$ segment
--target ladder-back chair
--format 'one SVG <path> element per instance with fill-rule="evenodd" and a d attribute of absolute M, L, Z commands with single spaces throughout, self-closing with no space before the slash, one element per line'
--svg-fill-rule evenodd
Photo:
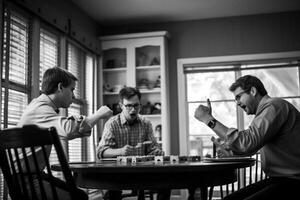
<path fill-rule="evenodd" d="M 238 169 L 237 174 L 237 182 L 224 185 L 220 185 L 219 190 L 216 196 L 218 196 L 222 199 L 229 194 L 242 188 L 253 183 L 255 183 L 268 177 L 264 174 L 264 173 L 261 167 L 260 154 L 258 151 L 257 153 L 250 157 L 255 159 L 255 165 L 253 166 L 240 169 Z M 211 200 L 214 195 L 214 188 L 217 188 L 212 186 L 209 191 L 209 200 Z M 216 148 L 214 144 L 213 146 L 213 155 L 215 158 L 216 154 Z"/>
<path fill-rule="evenodd" d="M 55 127 L 47 128 L 40 128 L 34 125 L 26 125 L 22 127 L 12 128 L 8 128 L 0 131 L 0 165 L 6 182 L 8 187 L 10 196 L 12 200 L 41 199 L 61 199 L 58 191 L 63 191 L 63 192 L 68 199 L 88 199 L 88 196 L 81 190 L 77 187 L 74 180 L 57 133 Z M 53 146 L 55 148 L 59 162 L 61 166 L 65 181 L 59 179 L 54 177 L 51 171 L 49 161 L 49 149 Z M 41 166 L 46 167 L 41 170 Z"/>

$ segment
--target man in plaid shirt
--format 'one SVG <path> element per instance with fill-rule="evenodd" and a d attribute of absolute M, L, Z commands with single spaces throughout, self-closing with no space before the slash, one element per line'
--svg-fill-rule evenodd
<path fill-rule="evenodd" d="M 136 155 L 140 156 L 147 155 L 163 155 L 164 153 L 160 148 L 154 136 L 151 122 L 139 115 L 141 107 L 141 94 L 138 89 L 130 87 L 124 87 L 119 93 L 121 113 L 110 118 L 106 123 L 103 132 L 101 140 L 98 145 L 97 150 L 97 155 L 99 159 L 104 158 L 108 158 L 120 156 L 129 156 Z M 121 199 L 121 191 L 108 191 L 108 199 Z M 158 199 L 170 199 L 170 190 L 164 190 L 158 192 Z M 151 143 L 147 145 L 142 145 L 145 141 Z"/>

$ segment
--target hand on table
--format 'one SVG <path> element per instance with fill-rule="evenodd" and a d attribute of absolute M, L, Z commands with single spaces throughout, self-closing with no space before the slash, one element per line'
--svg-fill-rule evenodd
<path fill-rule="evenodd" d="M 233 155 L 232 151 L 231 151 L 223 140 L 222 142 L 220 138 L 217 138 L 217 139 L 213 136 L 212 135 L 211 141 L 215 144 L 216 148 L 217 157 L 221 158 L 222 157 L 232 157 Z"/>
<path fill-rule="evenodd" d="M 121 151 L 120 155 L 125 156 L 127 156 L 132 155 L 135 149 L 136 148 L 130 145 L 126 145 L 120 149 Z"/>
<path fill-rule="evenodd" d="M 161 156 L 165 155 L 164 154 L 164 151 L 163 151 L 159 149 L 156 149 L 152 151 L 147 155 Z"/>

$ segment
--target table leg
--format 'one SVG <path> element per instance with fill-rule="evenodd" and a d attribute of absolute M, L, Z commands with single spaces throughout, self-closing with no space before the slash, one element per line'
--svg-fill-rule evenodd
<path fill-rule="evenodd" d="M 201 196 L 201 200 L 207 200 L 207 194 L 208 196 L 207 187 L 206 186 L 202 186 L 201 188 L 200 186 Z"/>
<path fill-rule="evenodd" d="M 194 199 L 196 188 L 188 188 L 188 194 L 189 192 L 188 196 L 188 200 L 194 200 L 195 198 Z"/>

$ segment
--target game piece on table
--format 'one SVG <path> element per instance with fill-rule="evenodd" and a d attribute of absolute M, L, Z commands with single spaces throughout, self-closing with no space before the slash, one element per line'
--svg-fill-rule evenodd
<path fill-rule="evenodd" d="M 163 157 L 164 156 L 155 156 L 154 159 L 155 164 L 160 164 L 164 162 Z"/>
<path fill-rule="evenodd" d="M 170 162 L 173 163 L 178 163 L 179 161 L 179 156 L 177 155 L 171 155 L 170 158 Z"/>

